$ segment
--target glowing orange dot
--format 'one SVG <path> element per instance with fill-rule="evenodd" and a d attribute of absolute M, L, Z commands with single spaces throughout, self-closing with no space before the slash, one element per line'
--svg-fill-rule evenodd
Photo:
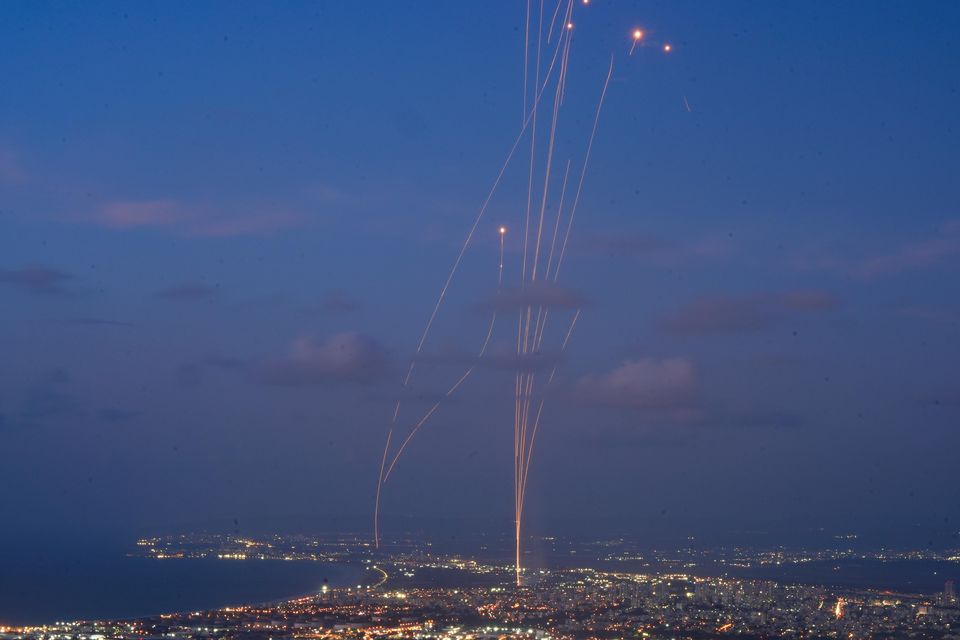
<path fill-rule="evenodd" d="M 643 38 L 644 34 L 642 30 L 639 29 L 635 29 L 633 33 L 633 37 L 635 40 L 639 40 Z"/>
<path fill-rule="evenodd" d="M 672 49 L 672 46 L 669 44 L 665 44 L 663 48 L 664 52 L 665 52 L 669 53 Z"/>
<path fill-rule="evenodd" d="M 506 227 L 502 226 L 501 226 L 499 230 L 500 234 L 505 234 L 506 232 Z"/>
<path fill-rule="evenodd" d="M 568 22 L 567 25 L 567 29 L 572 29 L 573 27 L 574 26 L 572 22 Z"/>

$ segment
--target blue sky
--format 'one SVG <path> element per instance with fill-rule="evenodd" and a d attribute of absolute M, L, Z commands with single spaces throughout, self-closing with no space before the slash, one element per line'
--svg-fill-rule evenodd
<path fill-rule="evenodd" d="M 404 393 L 412 415 L 446 387 L 482 340 L 496 280 L 498 225 L 508 225 L 505 280 L 518 278 L 527 140 L 501 184 L 439 317 L 413 386 L 402 393 L 398 385 L 445 275 L 522 122 L 524 3 L 7 3 L 1 8 L 0 111 L 0 439 L 5 453 L 0 508 L 33 523 L 118 528 L 295 514 L 367 517 L 393 401 Z M 612 526 L 734 529 L 790 519 L 839 528 L 874 522 L 957 527 L 957 294 L 960 235 L 957 136 L 960 7 L 947 3 L 593 2 L 575 7 L 569 86 L 556 145 L 577 170 L 611 53 L 615 64 L 584 188 L 563 283 L 586 303 L 548 403 L 531 479 L 533 523 L 603 520 Z M 414 440 L 389 485 L 385 514 L 510 520 L 511 372 L 484 365 Z M 509 321 L 493 337 L 494 354 L 510 350 Z M 644 28 L 646 45 L 627 56 L 634 27 Z"/>

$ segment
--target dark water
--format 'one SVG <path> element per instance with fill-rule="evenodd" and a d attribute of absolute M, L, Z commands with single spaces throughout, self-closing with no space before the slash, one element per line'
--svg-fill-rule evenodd
<path fill-rule="evenodd" d="M 326 579 L 331 586 L 358 584 L 364 576 L 362 568 L 303 561 L 234 561 L 210 559 L 178 559 L 162 560 L 126 557 L 123 549 L 79 547 L 66 551 L 43 549 L 0 549 L 0 624 L 29 624 L 82 619 L 111 619 L 212 608 L 236 604 L 268 601 L 318 591 Z"/>

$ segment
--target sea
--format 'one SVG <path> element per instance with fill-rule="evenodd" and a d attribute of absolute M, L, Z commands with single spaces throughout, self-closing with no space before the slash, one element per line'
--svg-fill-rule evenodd
<path fill-rule="evenodd" d="M 190 559 L 154 559 L 129 556 L 123 545 L 102 544 L 12 546 L 8 543 L 0 549 L 0 625 L 32 625 L 62 621 L 129 618 L 172 612 L 200 610 L 240 604 L 268 602 L 317 592 L 326 584 L 332 587 L 359 584 L 365 576 L 363 567 L 305 561 Z"/>

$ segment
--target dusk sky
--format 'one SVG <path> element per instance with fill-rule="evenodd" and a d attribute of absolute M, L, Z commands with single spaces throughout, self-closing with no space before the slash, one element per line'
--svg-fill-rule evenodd
<path fill-rule="evenodd" d="M 51 3 L 4 2 L 0 14 L 0 509 L 31 528 L 106 532 L 292 516 L 369 525 L 380 459 L 396 398 L 406 402 L 397 428 L 402 434 L 474 362 L 478 369 L 411 441 L 383 493 L 384 530 L 464 517 L 506 530 L 511 519 L 515 310 L 496 296 L 499 226 L 507 226 L 504 282 L 518 282 L 529 148 L 524 141 L 479 226 L 405 391 L 400 384 L 447 273 L 522 123 L 524 2 Z M 564 354 L 555 335 L 543 358 L 560 363 L 547 399 L 530 473 L 528 520 L 540 531 L 742 531 L 791 523 L 840 529 L 923 526 L 938 531 L 960 527 L 960 179 L 960 4 L 948 2 L 592 2 L 575 6 L 571 62 L 555 162 L 579 168 L 611 54 L 615 59 L 556 301 L 559 338 L 575 307 L 583 310 Z M 487 354 L 475 363 L 492 307 L 502 311 Z M 627 56 L 635 27 L 643 27 L 650 43 Z"/>

